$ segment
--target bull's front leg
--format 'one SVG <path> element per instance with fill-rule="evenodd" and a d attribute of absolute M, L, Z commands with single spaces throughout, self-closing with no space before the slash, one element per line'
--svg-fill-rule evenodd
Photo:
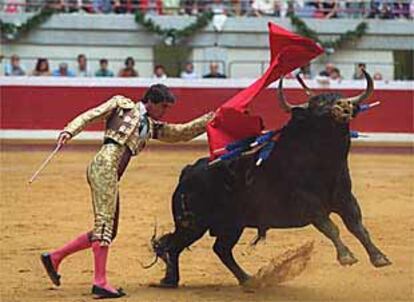
<path fill-rule="evenodd" d="M 359 261 L 357 260 L 347 246 L 343 243 L 339 235 L 339 230 L 338 228 L 329 217 L 323 217 L 316 219 L 312 224 L 321 232 L 332 241 L 336 249 L 337 253 L 337 259 L 341 265 L 352 265 Z"/>
<path fill-rule="evenodd" d="M 362 244 L 366 250 L 370 258 L 371 263 L 376 267 L 381 267 L 393 264 L 387 258 L 380 250 L 371 240 L 368 232 L 364 226 L 362 222 L 362 217 L 360 208 L 355 197 L 350 193 L 348 200 L 344 203 L 342 211 L 339 214 L 343 220 L 347 228 Z"/>
<path fill-rule="evenodd" d="M 174 233 L 165 235 L 156 241 L 153 247 L 156 253 L 166 264 L 166 272 L 164 277 L 159 284 L 153 284 L 153 286 L 165 288 L 174 288 L 178 287 L 179 279 L 179 257 L 181 252 L 203 236 L 207 229 L 203 227 L 192 229 L 188 229 L 180 227 L 177 227 Z"/>

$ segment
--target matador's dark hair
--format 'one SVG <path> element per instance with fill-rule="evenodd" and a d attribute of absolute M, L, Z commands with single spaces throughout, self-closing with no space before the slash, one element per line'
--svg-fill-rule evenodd
<path fill-rule="evenodd" d="M 175 102 L 175 97 L 166 85 L 160 84 L 155 84 L 150 87 L 146 92 L 142 100 L 143 103 L 147 103 L 149 101 L 155 104 L 162 103 L 162 102 L 173 103 Z"/>

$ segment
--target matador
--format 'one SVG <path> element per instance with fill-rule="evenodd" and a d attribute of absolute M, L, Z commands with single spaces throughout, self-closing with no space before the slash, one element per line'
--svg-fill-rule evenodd
<path fill-rule="evenodd" d="M 116 298 L 124 296 L 125 292 L 120 288 L 116 289 L 109 284 L 106 277 L 106 266 L 109 247 L 117 234 L 119 215 L 119 205 L 118 184 L 132 156 L 136 156 L 143 150 L 150 139 L 156 139 L 161 141 L 170 142 L 188 141 L 205 132 L 206 125 L 215 115 L 211 112 L 185 124 L 172 124 L 158 121 L 175 102 L 175 98 L 166 85 L 156 84 L 149 88 L 140 102 L 136 103 L 130 99 L 119 95 L 113 97 L 104 103 L 81 114 L 71 121 L 59 135 L 58 144 L 64 144 L 79 133 L 88 125 L 97 121 L 105 121 L 105 132 L 102 146 L 89 165 L 87 171 L 87 178 L 91 191 L 94 216 L 94 229 L 83 234 L 52 252 L 43 253 L 40 258 L 51 280 L 55 285 L 59 287 L 61 277 L 58 273 L 59 266 L 64 258 L 83 249 L 92 248 L 94 256 L 94 276 L 92 290 L 92 294 L 99 298 Z"/>

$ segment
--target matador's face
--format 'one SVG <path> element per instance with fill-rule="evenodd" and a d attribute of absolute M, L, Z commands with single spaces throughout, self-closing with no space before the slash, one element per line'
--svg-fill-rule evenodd
<path fill-rule="evenodd" d="M 163 102 L 155 104 L 150 101 L 146 103 L 146 109 L 149 117 L 150 117 L 157 120 L 158 119 L 162 118 L 165 114 L 173 105 L 173 103 L 167 102 Z"/>

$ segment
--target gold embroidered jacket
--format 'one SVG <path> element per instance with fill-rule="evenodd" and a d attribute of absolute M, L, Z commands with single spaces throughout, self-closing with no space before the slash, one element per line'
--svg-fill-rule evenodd
<path fill-rule="evenodd" d="M 172 124 L 158 121 L 148 118 L 149 124 L 148 132 L 143 137 L 138 131 L 143 113 L 141 107 L 130 99 L 123 96 L 118 95 L 113 97 L 104 103 L 81 114 L 67 124 L 63 131 L 69 132 L 74 137 L 79 133 L 88 125 L 94 122 L 102 120 L 107 121 L 104 137 L 112 139 L 121 145 L 126 145 L 131 151 L 134 156 L 144 148 L 148 140 L 152 138 L 167 142 L 172 142 L 187 141 L 205 132 L 206 125 L 214 116 L 213 112 L 208 113 L 187 123 L 181 124 Z M 116 114 L 121 118 L 121 122 L 114 126 L 110 127 L 107 122 Z"/>

